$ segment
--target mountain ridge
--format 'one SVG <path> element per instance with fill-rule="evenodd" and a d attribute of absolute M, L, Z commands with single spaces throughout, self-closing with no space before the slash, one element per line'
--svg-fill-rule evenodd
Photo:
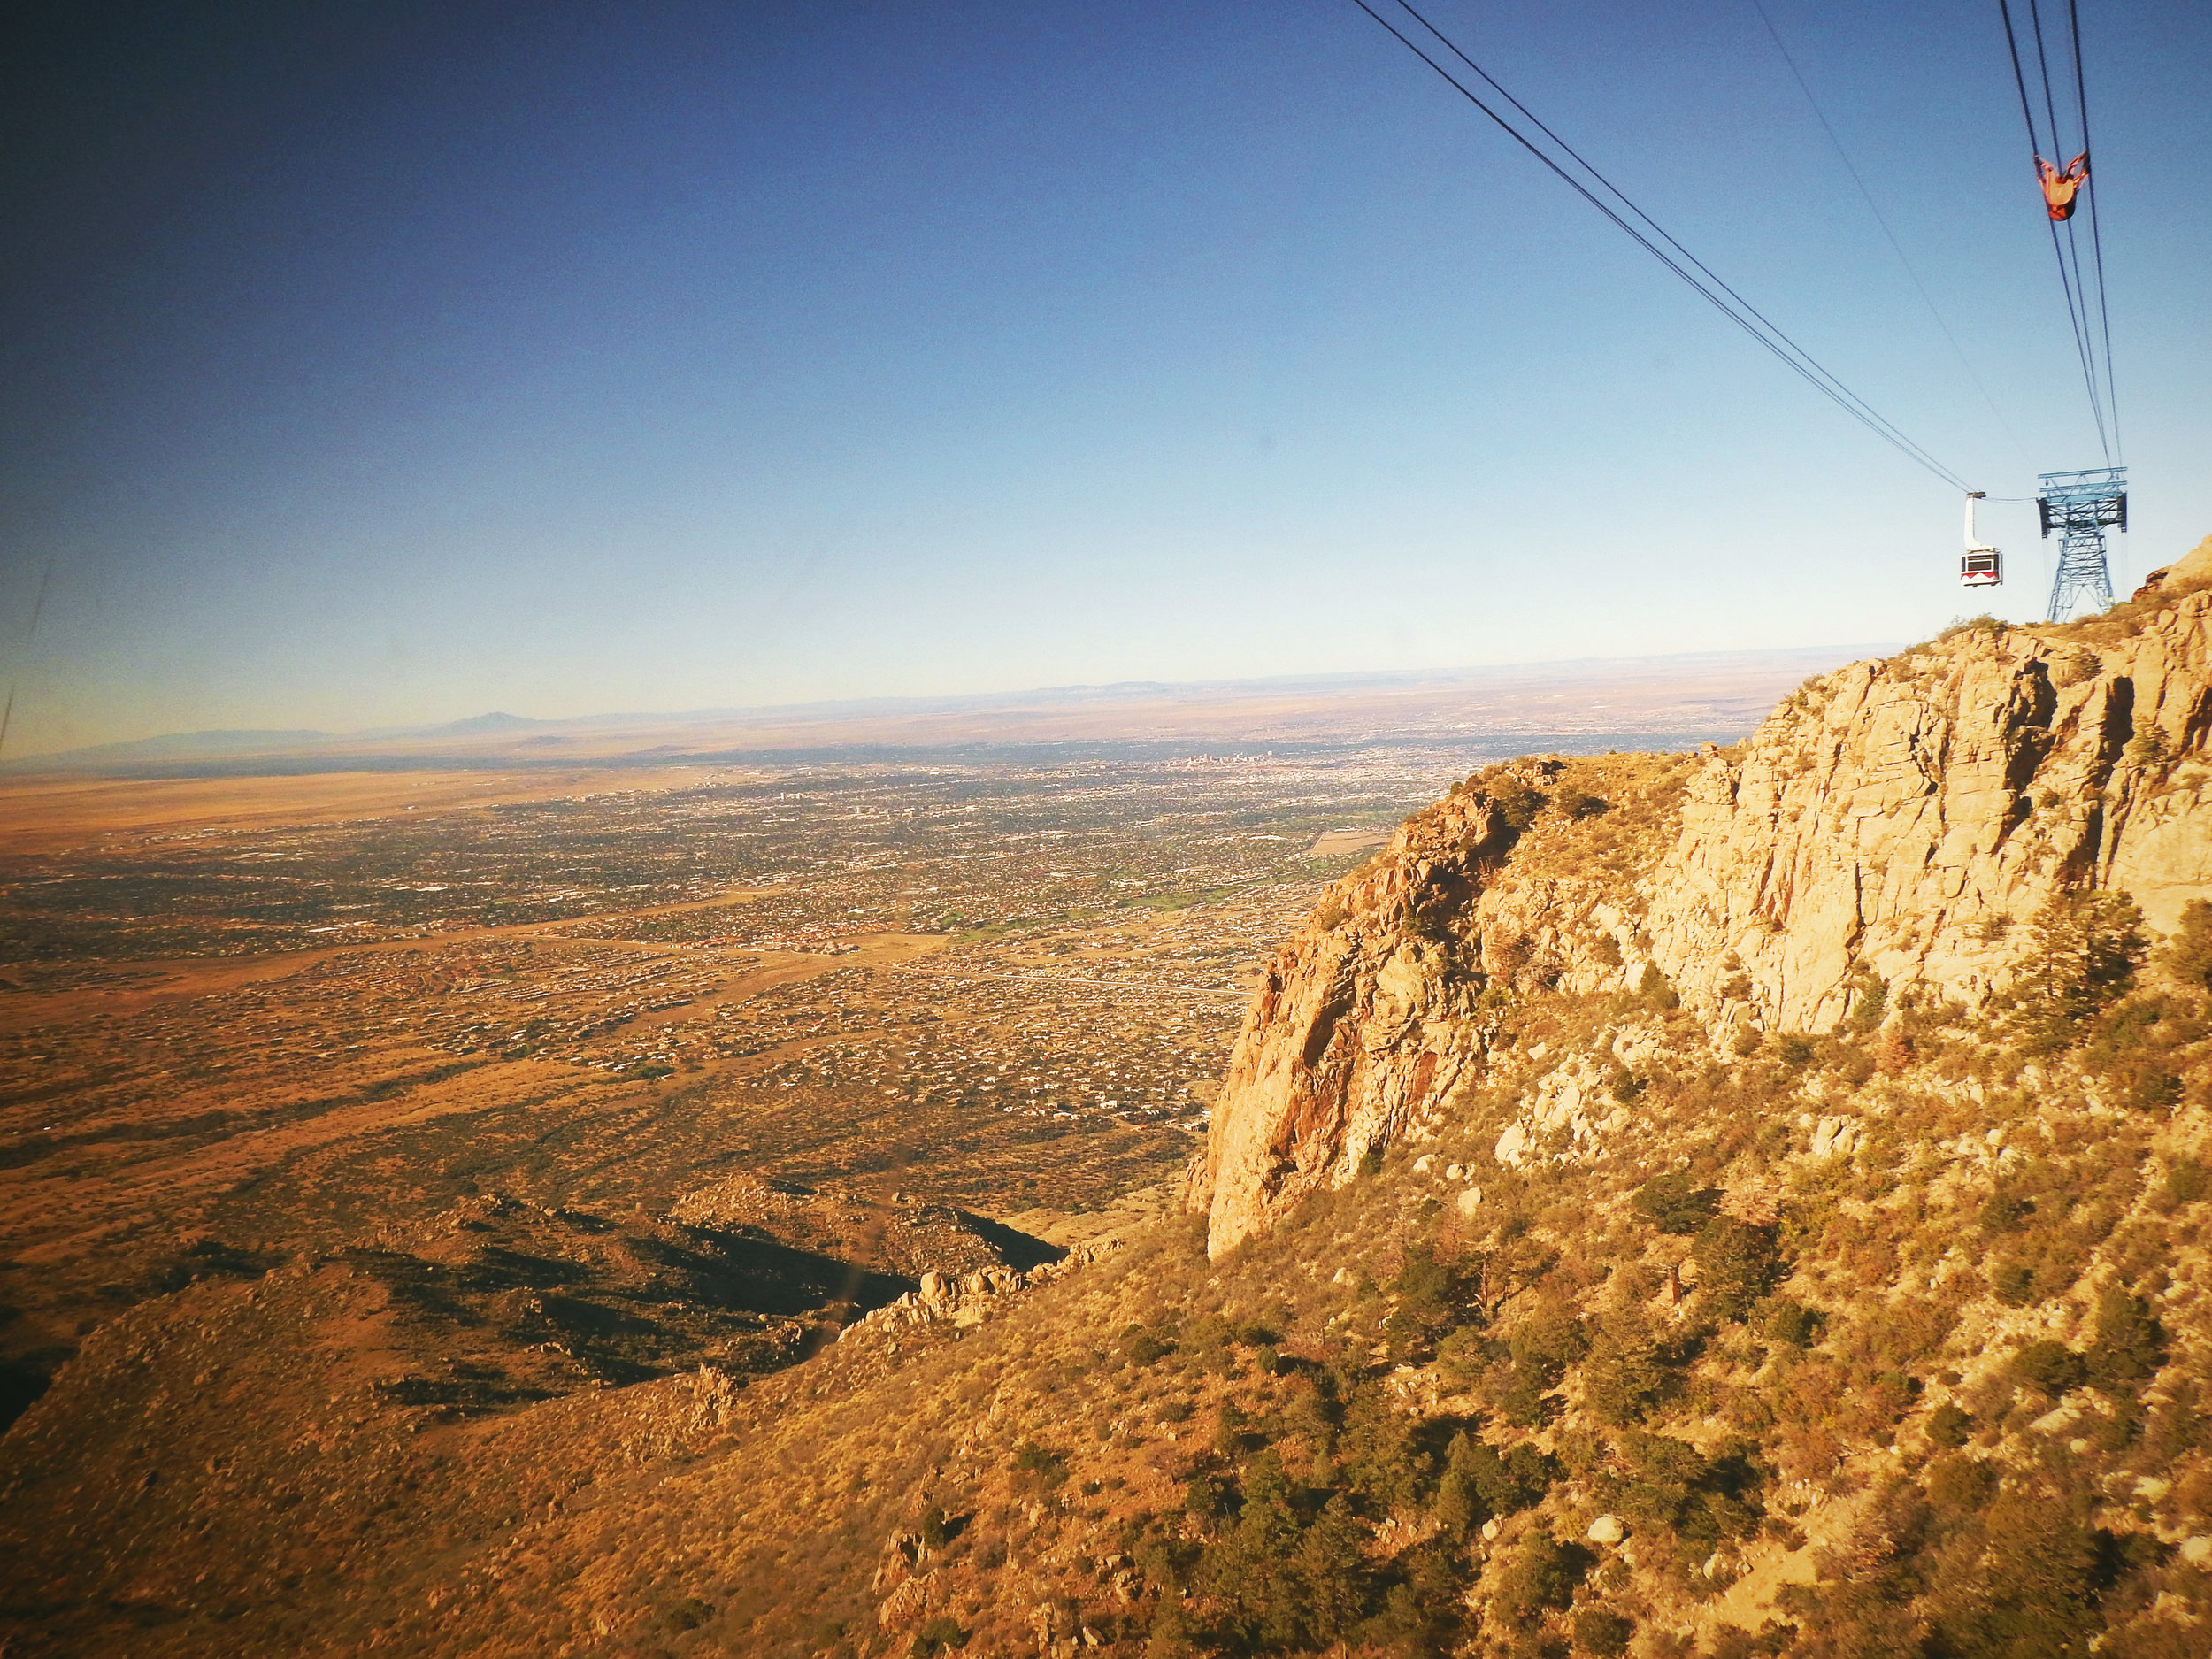
<path fill-rule="evenodd" d="M 1832 662 L 1861 648 L 1839 646 L 1678 654 L 1656 657 L 1590 658 L 1455 669 L 1062 686 L 946 696 L 836 699 L 747 708 L 709 708 L 668 713 L 610 713 L 542 719 L 496 711 L 444 723 L 378 727 L 352 732 L 285 731 L 172 733 L 7 761 L 0 774 L 65 772 L 147 761 L 418 758 L 476 756 L 498 764 L 521 757 L 497 746 L 510 737 L 541 752 L 549 744 L 630 744 L 622 754 L 710 756 L 718 749 L 890 741 L 912 745 L 987 740 L 995 719 L 1015 741 L 1033 736 L 1038 721 L 1118 718 L 1148 733 L 1162 721 L 1220 737 L 1246 726 L 1255 739 L 1300 732 L 1299 699 L 1358 705 L 1375 699 L 1383 724 L 1394 729 L 1434 726 L 1437 713 L 1407 704 L 1409 697 L 1573 688 L 1629 681 L 1629 688 L 1696 687 L 1701 679 L 1753 680 L 1760 707 L 1796 668 Z M 987 722 L 983 731 L 957 724 L 963 718 Z"/>

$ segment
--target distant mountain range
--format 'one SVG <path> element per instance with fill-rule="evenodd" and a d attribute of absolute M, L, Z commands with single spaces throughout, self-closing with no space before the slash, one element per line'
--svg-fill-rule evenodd
<path fill-rule="evenodd" d="M 227 730 L 173 733 L 11 761 L 0 772 L 129 777 L 409 768 L 711 763 L 797 752 L 906 751 L 1125 743 L 1218 745 L 1463 741 L 1486 736 L 1732 737 L 1751 730 L 1778 695 L 1809 674 L 1893 648 L 1864 645 L 1564 661 L 1419 672 L 1350 673 L 1186 682 L 1134 681 L 937 697 L 852 699 L 762 707 L 538 719 L 498 710 L 441 724 L 335 733 L 308 729 Z"/>

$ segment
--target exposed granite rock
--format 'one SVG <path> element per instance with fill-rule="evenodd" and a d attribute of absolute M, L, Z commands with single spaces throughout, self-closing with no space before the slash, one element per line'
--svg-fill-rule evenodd
<path fill-rule="evenodd" d="M 1979 1005 L 2005 987 L 2029 941 L 2028 922 L 2058 890 L 2088 885 L 2126 889 L 2162 932 L 2212 887 L 2212 537 L 2132 602 L 2086 624 L 2038 627 L 1970 625 L 1886 662 L 1859 663 L 1806 683 L 1737 749 L 1684 759 L 1665 784 L 1665 806 L 1636 818 L 1636 846 L 1598 863 L 1575 832 L 1577 779 L 1606 763 L 1537 759 L 1494 769 L 1405 823 L 1380 854 L 1331 887 L 1316 916 L 1280 949 L 1246 1017 L 1215 1111 L 1202 1173 L 1190 1187 L 1218 1256 L 1311 1191 L 1349 1180 L 1365 1156 L 1422 1125 L 1457 1086 L 1486 1076 L 1492 1031 L 1486 996 L 1516 985 L 1678 996 L 1722 1040 L 1739 1026 L 1817 1033 L 1834 1027 L 1879 982 Z M 1496 1151 L 1509 1164 L 1545 1140 L 1594 1143 L 1619 1110 L 1603 1079 L 1582 1067 L 1536 1075 L 1522 1140 Z M 1634 1070 L 1633 1030 L 1614 1049 L 1625 1072 Z M 1839 1123 L 1826 1137 L 1831 1150 L 1855 1132 Z"/>
<path fill-rule="evenodd" d="M 1370 1150 L 1388 1143 L 1425 1105 L 1448 1093 L 1480 1048 L 1473 979 L 1450 969 L 1445 943 L 1407 933 L 1410 903 L 1416 925 L 1441 929 L 1478 895 L 1485 872 L 1503 857 L 1517 833 L 1497 800 L 1472 795 L 1455 796 L 1408 821 L 1376 860 L 1333 886 L 1317 917 L 1279 952 L 1243 1024 L 1214 1114 L 1199 1205 L 1210 1208 L 1210 1249 L 1217 1254 L 1255 1230 L 1275 1208 L 1318 1186 L 1346 1179 Z"/>
<path fill-rule="evenodd" d="M 1827 1030 L 1847 1012 L 1859 972 L 1978 1004 L 2004 982 L 2022 951 L 2024 923 L 2063 886 L 2116 887 L 2132 893 L 2154 927 L 2170 931 L 2185 902 L 2212 891 L 2212 825 L 2203 748 L 2212 723 L 2212 593 L 2195 593 L 2151 615 L 2139 633 L 2107 641 L 2065 629 L 1970 629 L 1885 663 L 1854 664 L 1787 699 L 1737 755 L 1714 757 L 1690 783 L 1678 841 L 1653 879 L 1652 953 L 1686 999 L 1702 1010 L 1722 1015 L 1739 972 L 1750 982 L 1732 997 L 1778 1029 Z"/>

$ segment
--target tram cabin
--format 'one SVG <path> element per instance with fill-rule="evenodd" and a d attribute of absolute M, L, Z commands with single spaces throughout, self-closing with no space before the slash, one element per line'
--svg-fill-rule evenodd
<path fill-rule="evenodd" d="M 2002 580 L 2001 555 L 1996 549 L 1972 549 L 1962 556 L 1960 579 L 1962 586 L 1969 588 L 2001 585 Z"/>

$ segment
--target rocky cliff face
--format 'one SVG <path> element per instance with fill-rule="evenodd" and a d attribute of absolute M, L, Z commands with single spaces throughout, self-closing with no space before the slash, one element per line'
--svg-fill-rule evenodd
<path fill-rule="evenodd" d="M 1972 1005 L 2002 982 L 2019 950 L 2017 929 L 2061 886 L 2116 887 L 2132 893 L 2154 926 L 2171 929 L 2184 904 L 2212 884 L 2212 832 L 2203 750 L 2212 711 L 2212 592 L 2160 610 L 2138 634 L 2101 640 L 2060 630 L 1971 630 L 1886 662 L 1855 664 L 1786 701 L 1737 756 L 1713 758 L 1691 781 L 1682 810 L 1682 836 L 1652 887 L 1654 954 L 1689 997 L 1720 1012 L 1739 974 L 1751 982 L 1735 996 L 1784 1027 L 1824 1030 L 1843 1014 L 1853 974 L 1868 970 L 1893 985 L 1920 984 Z"/>
<path fill-rule="evenodd" d="M 1343 1183 L 1370 1152 L 1423 1126 L 1450 1093 L 1487 1075 L 1486 1006 L 1529 984 L 1680 999 L 1724 1042 L 1749 1031 L 1825 1032 L 1879 988 L 1981 1005 L 2006 987 L 2028 945 L 2028 921 L 2062 888 L 2124 889 L 2162 932 L 2212 884 L 2212 538 L 2125 605 L 2085 624 L 2018 628 L 1969 624 L 1927 645 L 1807 682 L 1738 749 L 1689 757 L 1524 761 L 1482 774 L 1403 826 L 1382 853 L 1333 887 L 1314 919 L 1279 952 L 1244 1024 L 1215 1113 L 1200 1198 L 1217 1256 L 1316 1187 Z"/>
<path fill-rule="evenodd" d="M 1199 1201 L 1210 1208 L 1210 1248 L 1218 1255 L 1306 1192 L 1348 1179 L 1368 1155 L 1431 1120 L 1455 1092 L 1482 1075 L 1498 999 L 1531 984 L 1586 991 L 1634 984 L 1650 963 L 1639 889 L 1677 816 L 1685 757 L 1614 757 L 1591 761 L 1531 760 L 1493 769 L 1406 823 L 1378 856 L 1331 888 L 1316 917 L 1279 952 L 1244 1022 L 1215 1111 Z"/>

